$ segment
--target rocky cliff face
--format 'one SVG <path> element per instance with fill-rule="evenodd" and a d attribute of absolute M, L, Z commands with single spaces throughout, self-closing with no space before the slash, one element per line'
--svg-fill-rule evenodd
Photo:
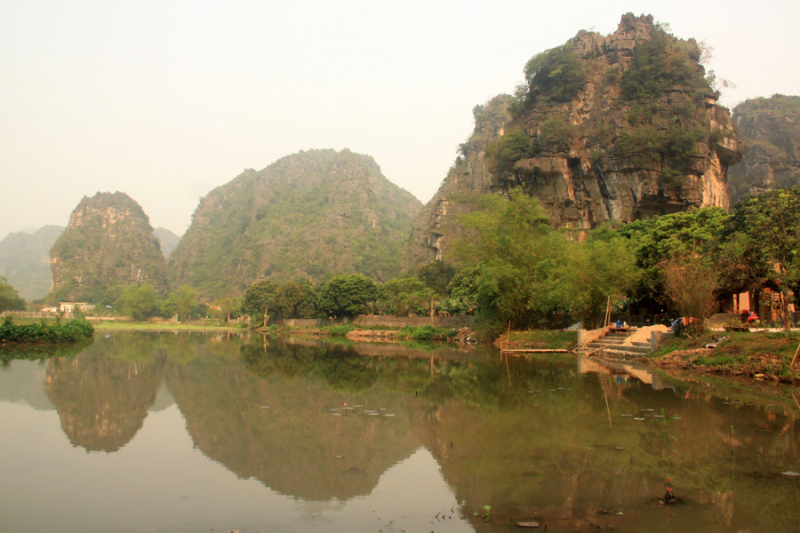
<path fill-rule="evenodd" d="M 201 200 L 189 228 L 170 258 L 169 266 L 171 279 L 177 284 L 190 284 L 208 298 L 240 294 L 256 279 L 286 281 L 299 279 L 316 283 L 336 274 L 357 272 L 379 279 L 388 279 L 397 273 L 411 222 L 422 204 L 412 195 L 388 181 L 372 158 L 347 151 L 313 150 L 284 157 L 260 172 L 247 170 L 229 183 L 214 190 Z"/>
<path fill-rule="evenodd" d="M 777 188 L 786 188 L 800 185 L 800 97 L 775 94 L 770 98 L 759 98 L 748 100 L 733 109 L 733 120 L 746 140 L 747 150 L 742 161 L 730 169 L 729 192 L 732 204 L 746 195 L 754 195 Z"/>
<path fill-rule="evenodd" d="M 521 187 L 547 207 L 553 226 L 569 226 L 581 232 L 613 220 L 626 221 L 703 206 L 728 206 L 727 168 L 741 159 L 743 145 L 726 109 L 716 105 L 717 94 L 709 87 L 699 62 L 701 50 L 693 40 L 681 41 L 654 24 L 651 16 L 624 15 L 616 32 L 608 36 L 582 31 L 564 45 L 533 57 L 525 67 L 527 84 L 518 87 L 514 96 L 502 95 L 474 109 L 475 128 L 441 187 L 414 222 L 406 266 L 434 259 L 447 259 L 449 247 L 460 233 L 457 216 L 474 208 L 465 196 Z"/>
<path fill-rule="evenodd" d="M 5 277 L 8 281 L 18 292 L 21 297 L 27 300 L 43 298 L 51 288 L 50 250 L 65 228 L 50 225 L 40 228 L 33 233 L 19 232 L 9 233 L 0 243 L 0 277 Z"/>
<path fill-rule="evenodd" d="M 73 212 L 66 229 L 50 250 L 53 285 L 52 299 L 57 300 L 103 302 L 110 287 L 132 283 L 148 283 L 154 285 L 158 291 L 164 293 L 167 289 L 166 264 L 147 216 L 138 204 L 123 192 L 110 193 L 98 193 L 93 197 L 84 197 Z"/>

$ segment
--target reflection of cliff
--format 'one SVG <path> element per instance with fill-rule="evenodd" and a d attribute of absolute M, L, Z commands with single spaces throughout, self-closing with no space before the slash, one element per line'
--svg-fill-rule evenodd
<path fill-rule="evenodd" d="M 782 493 L 780 488 L 767 480 L 797 458 L 797 449 L 777 452 L 778 444 L 796 442 L 798 435 L 790 417 L 782 421 L 750 407 L 729 408 L 707 392 L 677 394 L 671 390 L 658 391 L 635 381 L 619 382 L 610 377 L 591 375 L 573 379 L 574 363 L 510 361 L 510 382 L 498 383 L 498 407 L 473 407 L 458 399 L 444 400 L 435 412 L 422 414 L 423 418 L 415 420 L 415 430 L 441 466 L 444 477 L 453 488 L 467 515 L 491 504 L 493 516 L 517 518 L 536 516 L 546 519 L 569 517 L 575 524 L 600 517 L 599 509 L 625 509 L 626 523 L 632 530 L 661 531 L 646 512 L 637 517 L 635 510 L 663 495 L 665 479 L 671 476 L 681 496 L 689 498 L 694 506 L 691 520 L 720 524 L 750 525 L 752 530 L 784 530 L 785 523 L 766 516 L 791 516 L 791 508 L 800 503 L 798 493 Z M 681 522 L 689 520 L 688 515 L 675 515 L 671 531 L 681 530 Z M 775 427 L 785 426 L 784 435 L 775 443 Z M 618 527 L 612 512 L 603 525 Z M 764 419 L 762 430 L 753 430 L 753 420 Z M 685 530 L 696 528 L 687 521 Z M 700 410 L 697 401 L 708 403 Z M 663 409 L 669 420 L 659 417 Z M 610 400 L 607 409 L 603 392 Z M 760 472 L 751 472 L 758 463 Z M 621 414 L 634 414 L 639 420 Z"/>
<path fill-rule="evenodd" d="M 186 420 L 188 430 L 198 448 L 242 478 L 254 477 L 275 491 L 308 500 L 346 499 L 370 493 L 386 469 L 411 455 L 420 445 L 413 435 L 409 412 L 417 407 L 414 399 L 376 385 L 377 374 L 374 366 L 355 364 L 351 357 L 332 354 L 319 358 L 327 349 L 270 344 L 265 357 L 263 345 L 259 341 L 243 347 L 244 367 L 241 359 L 219 358 L 199 358 L 183 365 L 175 365 L 169 373 L 167 384 Z M 344 407 L 346 401 L 354 409 L 331 410 Z M 380 415 L 368 415 L 368 409 L 375 409 Z"/>
<path fill-rule="evenodd" d="M 129 442 L 141 427 L 149 407 L 153 404 L 159 385 L 163 378 L 163 362 L 153 355 L 156 345 L 142 335 L 118 334 L 112 337 L 96 341 L 90 349 L 73 358 L 48 361 L 45 380 L 45 389 L 48 397 L 58 412 L 63 430 L 74 446 L 80 446 L 89 451 L 114 452 Z"/>

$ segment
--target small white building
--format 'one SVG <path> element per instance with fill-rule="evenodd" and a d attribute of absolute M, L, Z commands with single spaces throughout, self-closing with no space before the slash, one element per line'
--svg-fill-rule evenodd
<path fill-rule="evenodd" d="M 63 313 L 67 314 L 71 314 L 77 312 L 86 313 L 89 311 L 94 310 L 95 304 L 88 303 L 84 302 L 59 302 L 59 306 L 58 310 Z"/>

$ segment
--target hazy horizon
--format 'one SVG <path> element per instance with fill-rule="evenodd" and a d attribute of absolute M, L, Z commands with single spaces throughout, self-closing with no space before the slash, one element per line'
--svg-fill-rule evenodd
<path fill-rule="evenodd" d="M 4 185 L 0 214 L 0 240 L 11 232 L 52 224 L 64 227 L 81 198 L 100 192 L 124 191 L 142 206 L 154 227 L 164 227 L 182 236 L 201 197 L 250 168 L 261 170 L 282 157 L 307 149 L 346 149 L 373 156 L 387 178 L 427 204 L 453 163 L 457 147 L 472 133 L 472 108 L 501 93 L 511 93 L 523 79 L 523 66 L 533 55 L 563 43 L 583 29 L 612 34 L 624 12 L 652 14 L 657 21 L 668 23 L 676 36 L 704 41 L 716 50 L 707 68 L 738 87 L 723 90 L 722 104 L 731 107 L 745 99 L 776 94 L 800 95 L 800 72 L 792 68 L 800 49 L 793 27 L 800 16 L 800 3 L 786 1 L 726 3 L 724 10 L 713 4 L 680 1 L 667 4 L 652 1 L 566 2 L 558 5 L 532 0 L 490 2 L 412 1 L 401 3 L 299 1 L 290 4 L 222 0 L 100 3 L 89 1 L 11 0 L 0 5 L 0 57 L 5 71 L 0 80 L 0 169 Z"/>

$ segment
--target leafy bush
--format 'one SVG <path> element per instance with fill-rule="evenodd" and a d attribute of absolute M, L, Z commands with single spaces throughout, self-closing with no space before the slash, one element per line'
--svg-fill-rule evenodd
<path fill-rule="evenodd" d="M 53 343 L 68 342 L 74 342 L 80 339 L 91 337 L 94 332 L 93 326 L 88 322 L 84 320 L 73 319 L 53 326 L 44 322 L 25 325 L 14 325 L 12 317 L 8 316 L 0 327 L 0 342 L 28 343 L 37 342 Z"/>
<path fill-rule="evenodd" d="M 407 326 L 400 330 L 400 336 L 419 341 L 442 340 L 446 340 L 456 335 L 458 333 L 451 329 L 435 327 L 427 325 L 425 326 Z"/>
<path fill-rule="evenodd" d="M 578 127 L 561 118 L 551 117 L 544 121 L 540 127 L 539 133 L 536 140 L 537 149 L 555 152 L 566 151 L 578 136 Z"/>
<path fill-rule="evenodd" d="M 354 325 L 350 324 L 344 324 L 338 325 L 328 326 L 324 328 L 331 336 L 346 336 L 350 332 L 358 328 Z"/>
<path fill-rule="evenodd" d="M 538 54 L 528 61 L 524 70 L 528 87 L 528 101 L 532 102 L 541 97 L 548 97 L 557 102 L 566 102 L 575 98 L 587 81 L 586 71 L 582 61 L 574 52 L 574 46 L 569 44 L 554 48 Z"/>
<path fill-rule="evenodd" d="M 704 69 L 698 62 L 701 53 L 695 41 L 682 41 L 674 38 L 663 31 L 654 31 L 650 38 L 637 41 L 634 51 L 634 56 L 629 67 L 622 75 L 622 96 L 629 100 L 653 100 L 665 95 L 668 90 L 678 88 L 695 98 L 703 92 L 712 93 L 704 76 Z"/>
<path fill-rule="evenodd" d="M 524 131 L 518 128 L 508 128 L 503 136 L 489 144 L 486 149 L 486 157 L 489 170 L 492 174 L 496 174 L 510 171 L 518 160 L 524 159 L 533 155 L 531 147 L 530 139 Z"/>

